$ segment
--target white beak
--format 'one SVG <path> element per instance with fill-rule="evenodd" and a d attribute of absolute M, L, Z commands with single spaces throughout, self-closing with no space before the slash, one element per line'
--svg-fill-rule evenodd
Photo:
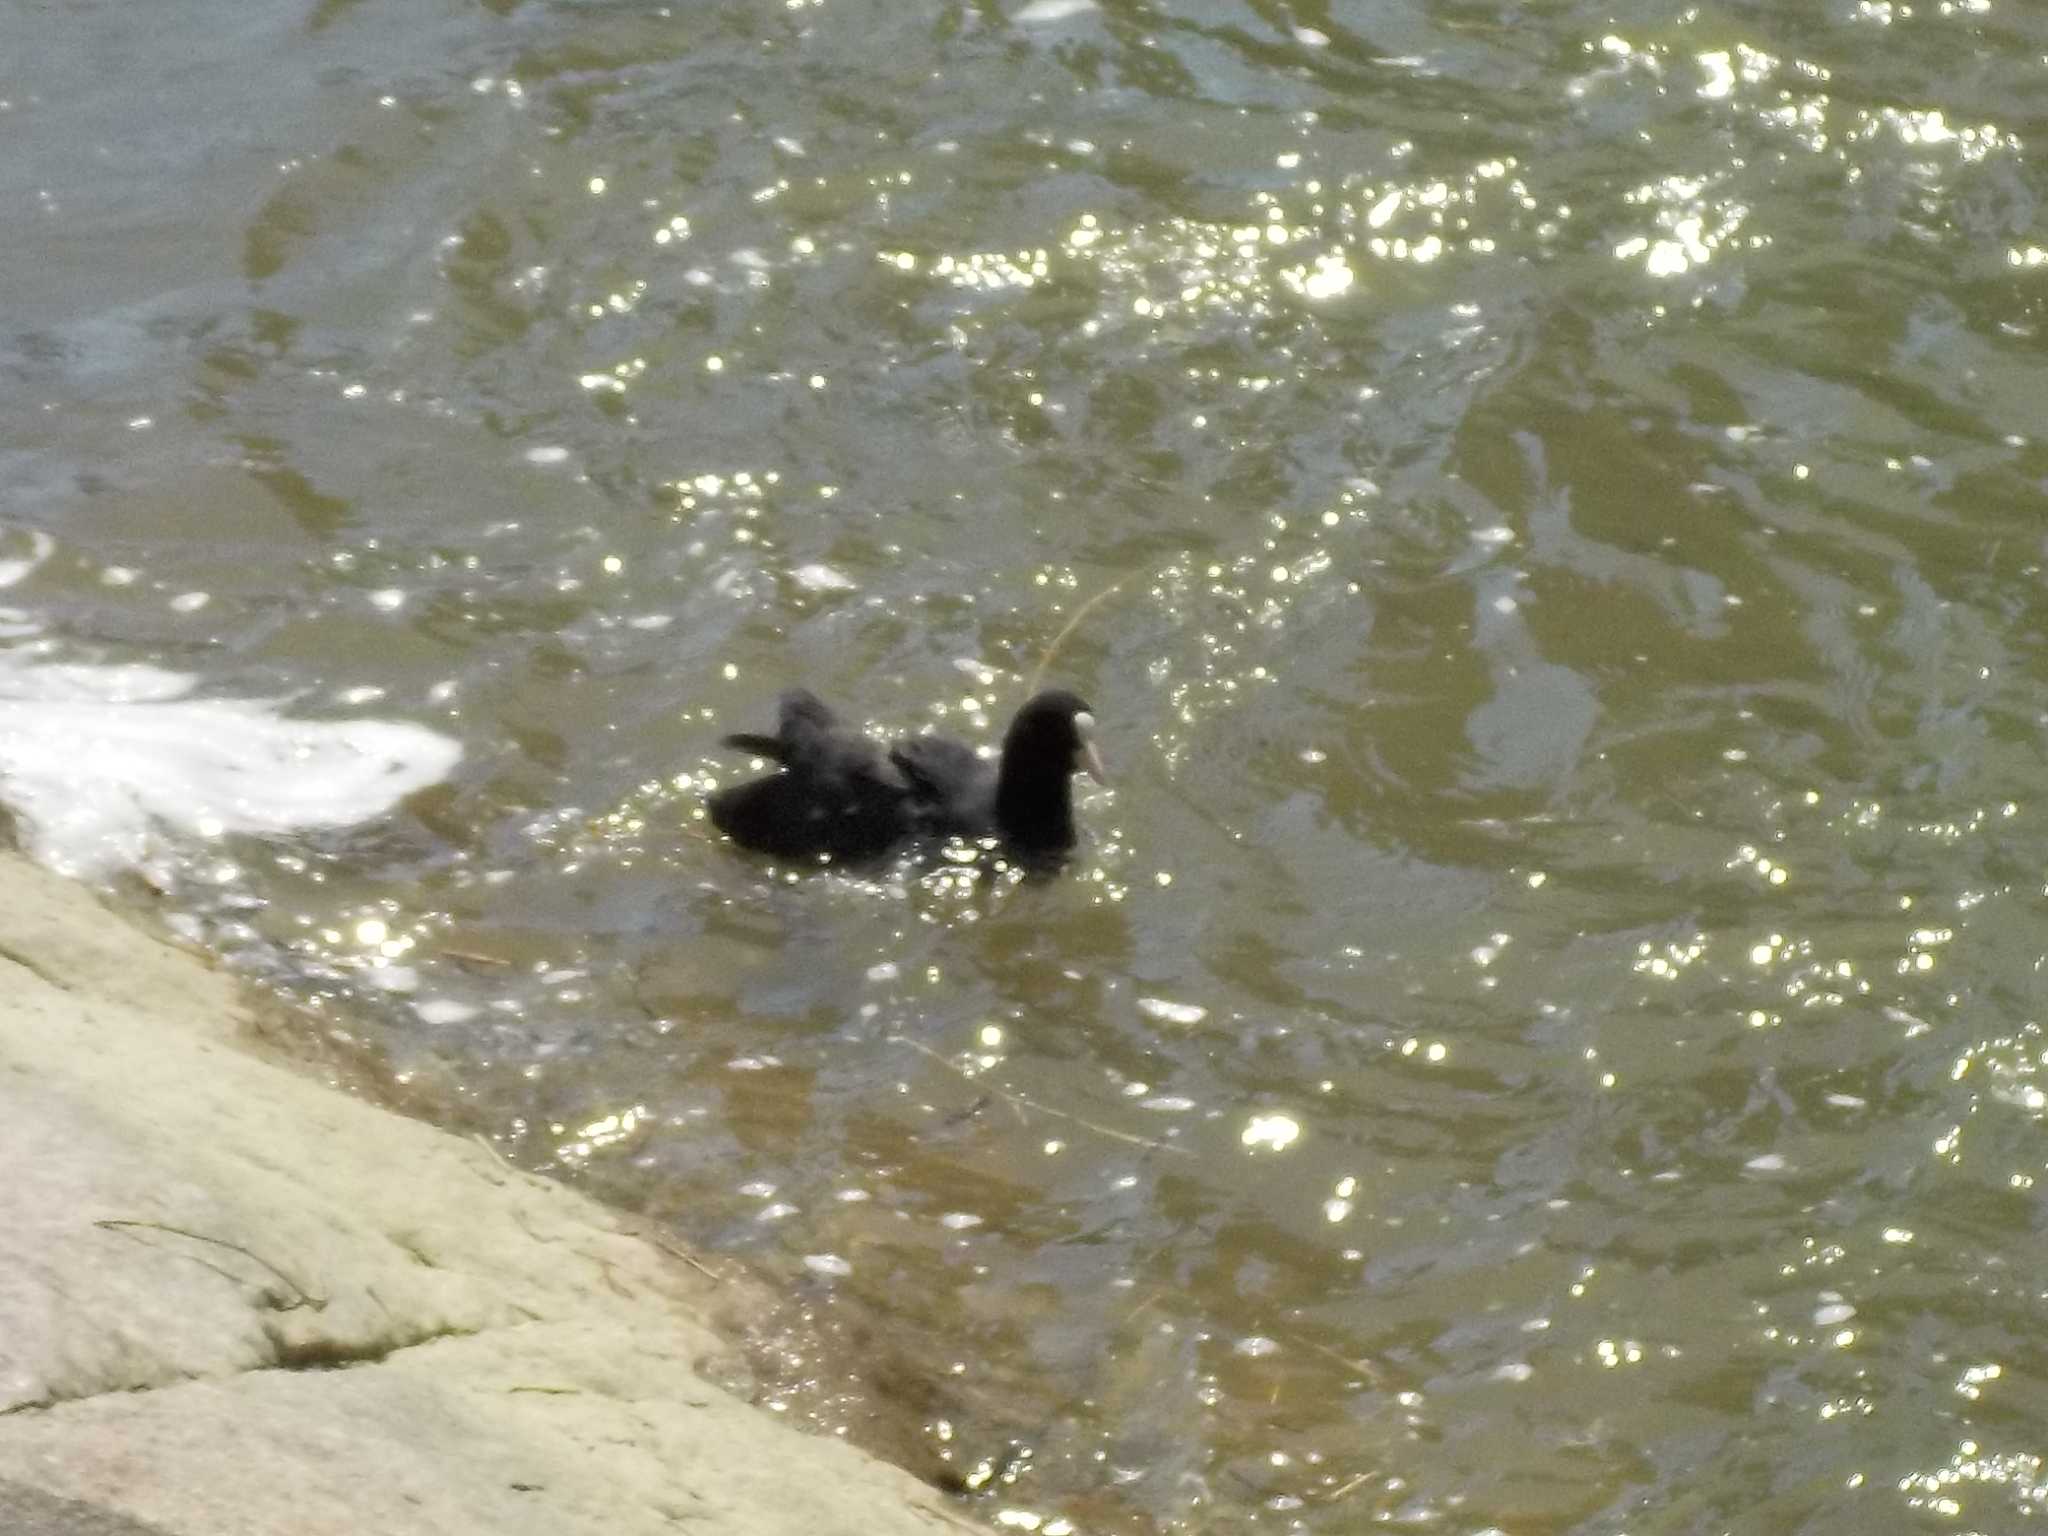
<path fill-rule="evenodd" d="M 1092 714 L 1084 711 L 1074 715 L 1074 723 L 1080 739 L 1084 770 L 1098 783 L 1107 786 L 1109 782 L 1107 771 L 1094 740 L 1095 721 Z"/>

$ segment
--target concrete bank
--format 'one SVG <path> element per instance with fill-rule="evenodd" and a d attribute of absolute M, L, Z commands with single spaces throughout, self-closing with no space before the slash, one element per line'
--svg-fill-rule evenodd
<path fill-rule="evenodd" d="M 0 1416 L 0 1529 L 11 1535 L 156 1531 L 178 1536 L 582 1536 L 682 1531 L 743 1536 L 887 1536 L 980 1530 L 922 1483 L 831 1438 L 805 1435 L 741 1400 L 745 1368 L 710 1325 L 723 1309 L 746 1306 L 746 1282 L 717 1282 L 628 1230 L 627 1221 L 567 1189 L 509 1169 L 482 1147 L 361 1102 L 254 1054 L 235 983 L 111 915 L 87 892 L 10 855 L 0 855 Z"/>

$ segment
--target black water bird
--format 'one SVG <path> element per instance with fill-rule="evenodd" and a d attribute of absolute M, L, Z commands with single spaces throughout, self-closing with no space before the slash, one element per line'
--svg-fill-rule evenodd
<path fill-rule="evenodd" d="M 893 744 L 888 757 L 908 782 L 912 812 L 925 835 L 993 840 L 1028 862 L 1050 861 L 1070 851 L 1077 841 L 1070 780 L 1076 771 L 1085 771 L 1100 783 L 1107 779 L 1093 739 L 1094 719 L 1087 703 L 1073 692 L 1053 690 L 1036 694 L 1019 710 L 1005 734 L 999 759 L 992 763 L 955 738 L 929 734 Z"/>
<path fill-rule="evenodd" d="M 723 744 L 776 762 L 780 771 L 714 792 L 706 803 L 713 824 L 740 845 L 787 860 L 854 862 L 880 857 L 914 830 L 907 782 L 871 739 L 840 724 L 831 709 L 809 691 L 798 688 L 781 695 L 775 734 L 735 733 L 723 738 Z"/>
<path fill-rule="evenodd" d="M 899 740 L 885 754 L 873 740 L 841 725 L 831 710 L 807 690 L 793 689 L 781 696 L 776 733 L 734 733 L 723 744 L 774 761 L 778 772 L 713 792 L 706 803 L 714 825 L 741 846 L 788 860 L 849 863 L 874 859 L 907 842 L 957 837 L 992 840 L 1029 863 L 1053 862 L 1076 842 L 1070 776 L 1080 768 L 1103 782 L 1102 764 L 1091 739 L 1094 720 L 1085 702 L 1068 691 L 1035 694 L 1018 712 L 1005 735 L 1000 759 L 991 763 L 956 738 L 930 735 Z"/>

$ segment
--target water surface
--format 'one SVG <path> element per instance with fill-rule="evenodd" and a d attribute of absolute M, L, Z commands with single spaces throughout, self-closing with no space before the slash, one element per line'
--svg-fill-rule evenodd
<path fill-rule="evenodd" d="M 2043 13 L 2003 0 L 1607 10 L 1579 3 L 887 5 L 837 0 L 682 4 L 163 1 L 18 10 L 0 78 L 0 402 L 6 412 L 0 778 L 60 862 L 146 865 L 186 924 L 404 1080 L 412 1103 L 787 1281 L 788 1314 L 761 1322 L 765 1399 L 944 1473 L 988 1516 L 1041 1531 L 2016 1531 L 2048 1500 L 2043 1295 L 2044 533 Z M 709 835 L 701 793 L 746 767 L 715 747 L 797 680 L 889 732 L 936 726 L 991 741 L 1081 605 L 1050 670 L 1094 703 L 1117 782 L 1082 799 L 1090 841 L 1060 880 L 1018 884 L 954 866 L 787 878 Z"/>

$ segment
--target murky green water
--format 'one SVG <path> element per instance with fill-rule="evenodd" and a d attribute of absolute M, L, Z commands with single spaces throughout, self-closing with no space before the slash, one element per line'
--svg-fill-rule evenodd
<path fill-rule="evenodd" d="M 462 762 L 392 818 L 270 837 L 166 835 L 178 901 L 214 943 L 331 1016 L 448 1118 L 789 1281 L 769 1396 L 953 1469 L 1026 1529 L 1563 1532 L 2030 1530 L 2048 1499 L 2044 1017 L 2048 235 L 2041 229 L 2048 11 L 2005 0 L 1606 9 L 1578 3 L 888 5 L 841 0 L 684 4 L 155 1 L 13 8 L 0 61 L 0 519 L 55 545 L 11 590 L 14 670 L 148 662 L 310 720 L 412 720 L 459 740 Z M 708 837 L 697 811 L 721 731 L 759 724 L 797 679 L 878 725 L 994 734 L 1078 605 L 1108 588 L 1053 664 L 1095 704 L 1118 783 L 1084 800 L 1085 856 L 1055 884 L 990 887 L 947 872 L 783 882 Z"/>

